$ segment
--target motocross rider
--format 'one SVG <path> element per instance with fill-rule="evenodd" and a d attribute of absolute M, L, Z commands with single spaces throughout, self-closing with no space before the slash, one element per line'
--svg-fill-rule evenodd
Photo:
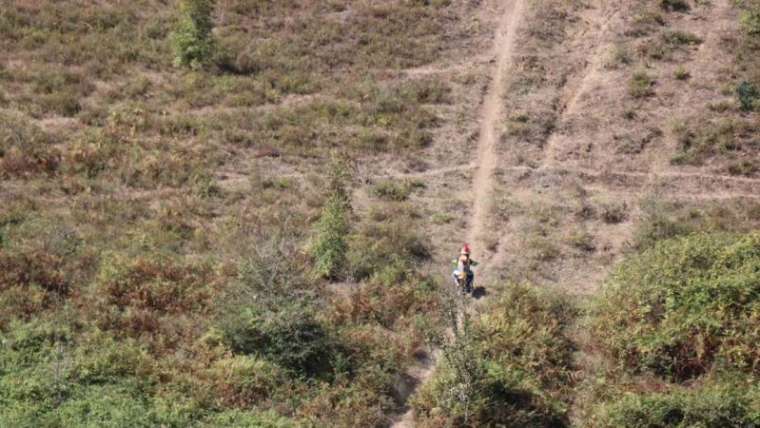
<path fill-rule="evenodd" d="M 474 273 L 470 268 L 478 264 L 474 260 L 470 259 L 470 248 L 468 244 L 464 244 L 460 252 L 459 259 L 452 261 L 456 264 L 456 268 L 452 274 L 454 281 L 457 286 L 459 285 L 459 278 L 466 274 L 465 286 L 463 291 L 466 293 L 472 292 L 472 286 L 474 279 Z"/>

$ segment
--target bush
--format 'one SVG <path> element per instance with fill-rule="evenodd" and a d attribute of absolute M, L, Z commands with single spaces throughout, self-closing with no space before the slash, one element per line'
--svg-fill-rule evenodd
<path fill-rule="evenodd" d="M 629 394 L 613 402 L 600 407 L 592 418 L 586 422 L 588 426 L 604 428 L 691 427 L 756 427 L 760 422 L 760 415 L 757 410 L 760 406 L 760 389 L 757 385 L 748 387 L 740 382 L 730 382 L 722 383 L 710 382 L 710 384 L 691 389 L 679 388 L 669 393 L 649 393 Z"/>
<path fill-rule="evenodd" d="M 601 217 L 603 221 L 607 224 L 618 224 L 626 220 L 628 216 L 629 208 L 626 202 L 618 203 L 612 202 L 602 204 L 601 209 Z"/>
<path fill-rule="evenodd" d="M 760 301 L 760 234 L 756 232 L 743 236 L 716 234 L 697 234 L 660 242 L 650 249 L 625 261 L 606 284 L 602 294 L 596 299 L 593 314 L 593 330 L 607 352 L 617 360 L 621 366 L 633 372 L 651 371 L 671 379 L 684 380 L 706 373 L 715 366 L 758 373 L 760 358 L 755 345 L 760 339 L 757 328 L 757 307 Z"/>
<path fill-rule="evenodd" d="M 256 412 L 237 410 L 229 410 L 206 418 L 199 426 L 206 428 L 291 428 L 301 425 L 274 412 L 275 411 Z"/>
<path fill-rule="evenodd" d="M 253 305 L 235 308 L 229 316 L 223 318 L 220 327 L 224 334 L 225 341 L 234 352 L 265 358 L 297 374 L 312 377 L 328 374 L 331 368 L 333 346 L 326 330 L 316 319 L 314 314 L 303 301 L 289 302 L 281 301 L 278 309 L 261 308 Z"/>
<path fill-rule="evenodd" d="M 188 341 L 195 340 L 206 321 L 205 316 L 210 311 L 215 282 L 214 272 L 210 264 L 203 262 L 187 262 L 175 257 L 155 253 L 147 255 L 131 256 L 120 254 L 109 254 L 105 256 L 94 284 L 95 290 L 83 300 L 92 310 L 84 314 L 88 322 L 120 339 L 135 338 L 146 344 L 153 355 L 160 356 L 174 353 Z"/>
<path fill-rule="evenodd" d="M 350 299 L 340 300 L 335 306 L 332 318 L 334 324 L 342 324 L 347 322 L 360 323 L 376 323 L 394 331 L 398 331 L 400 326 L 396 323 L 407 324 L 416 316 L 429 315 L 438 305 L 437 285 L 432 278 L 414 273 L 409 265 L 399 260 L 382 268 L 357 290 L 350 294 Z"/>
<path fill-rule="evenodd" d="M 288 380 L 283 374 L 281 369 L 270 362 L 245 355 L 239 355 L 216 361 L 210 370 L 215 381 L 215 398 L 226 407 L 239 408 L 244 409 L 253 407 L 264 402 L 268 399 L 276 397 L 278 391 L 288 385 Z"/>
<path fill-rule="evenodd" d="M 746 34 L 752 37 L 756 37 L 760 36 L 760 4 L 756 4 L 753 8 L 743 11 L 741 15 L 741 22 L 742 28 Z"/>
<path fill-rule="evenodd" d="M 215 6 L 215 0 L 181 0 L 179 4 L 180 10 L 180 17 L 174 32 L 170 35 L 175 55 L 174 63 L 178 66 L 183 66 L 198 69 L 209 63 L 214 55 L 215 45 L 212 34 L 213 24 L 212 14 Z"/>
<path fill-rule="evenodd" d="M 156 311 L 163 314 L 188 312 L 203 307 L 208 304 L 212 289 L 211 276 L 211 266 L 201 263 L 186 263 L 161 255 L 131 257 L 115 254 L 104 259 L 97 280 L 101 302 L 122 309 L 128 307 Z"/>
<path fill-rule="evenodd" d="M 414 189 L 420 187 L 424 187 L 424 184 L 420 182 L 405 181 L 399 182 L 392 180 L 384 180 L 374 186 L 371 191 L 376 197 L 387 200 L 399 202 L 408 199 Z"/>
<path fill-rule="evenodd" d="M 664 10 L 668 11 L 687 12 L 691 9 L 690 5 L 684 0 L 660 0 L 660 7 Z"/>
<path fill-rule="evenodd" d="M 328 200 L 323 209 L 316 227 L 316 234 L 315 241 L 311 249 L 311 253 L 315 260 L 314 272 L 319 276 L 332 279 L 337 278 L 345 266 L 347 248 L 346 239 L 349 232 L 349 227 L 346 201 L 339 196 L 332 196 Z"/>
<path fill-rule="evenodd" d="M 760 91 L 752 84 L 746 81 L 744 81 L 737 87 L 736 91 L 737 97 L 740 103 L 741 109 L 746 112 L 747 111 L 752 111 L 760 105 Z"/>
<path fill-rule="evenodd" d="M 645 98 L 654 95 L 653 87 L 655 84 L 655 80 L 644 71 L 640 71 L 635 73 L 629 82 L 628 89 L 629 94 L 635 98 Z"/>
<path fill-rule="evenodd" d="M 465 321 L 459 322 L 450 320 L 455 339 L 444 347 L 444 359 L 431 381 L 424 385 L 414 397 L 412 403 L 423 426 L 466 426 L 495 425 L 512 427 L 533 426 L 563 426 L 567 423 L 564 405 L 561 401 L 570 382 L 572 346 L 564 331 L 575 312 L 558 299 L 553 299 L 531 287 L 510 285 L 498 302 L 494 302 L 483 315 L 470 325 L 466 314 L 461 314 Z"/>
<path fill-rule="evenodd" d="M 689 45 L 697 45 L 702 43 L 702 39 L 695 34 L 681 31 L 668 31 L 664 33 L 663 32 L 662 37 L 663 41 L 670 45 L 676 46 Z"/>
<path fill-rule="evenodd" d="M 283 250 L 281 245 L 260 243 L 260 250 L 240 265 L 237 281 L 229 286 L 217 309 L 218 313 L 217 324 L 224 342 L 236 353 L 262 358 L 277 364 L 293 373 L 312 377 L 329 375 L 336 348 L 332 337 L 317 317 L 315 295 L 306 281 L 301 267 L 295 264 L 294 255 Z"/>
<path fill-rule="evenodd" d="M 678 164 L 701 165 L 709 158 L 718 155 L 729 155 L 733 153 L 742 153 L 753 154 L 754 143 L 750 137 L 760 129 L 759 125 L 751 121 L 724 118 L 713 121 L 702 121 L 698 126 L 681 123 L 674 127 L 674 131 L 678 137 L 678 146 L 679 152 L 672 158 L 671 163 Z"/>
<path fill-rule="evenodd" d="M 678 80 L 688 80 L 691 76 L 690 72 L 682 66 L 680 66 L 675 70 L 674 75 L 674 77 Z"/>

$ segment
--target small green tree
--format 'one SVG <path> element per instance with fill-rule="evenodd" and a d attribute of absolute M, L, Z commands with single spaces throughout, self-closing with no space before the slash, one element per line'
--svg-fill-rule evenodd
<path fill-rule="evenodd" d="M 755 86 L 748 82 L 744 80 L 737 88 L 737 96 L 740 102 L 741 108 L 744 111 L 749 111 L 753 110 L 760 100 L 760 93 Z"/>
<path fill-rule="evenodd" d="M 319 220 L 316 227 L 316 237 L 310 252 L 315 260 L 314 270 L 317 275 L 324 278 L 336 278 L 345 265 L 348 246 L 346 240 L 349 231 L 350 195 L 347 188 L 352 176 L 352 170 L 350 161 L 346 157 L 334 156 L 329 172 L 328 181 L 328 198 L 324 206 Z"/>
<path fill-rule="evenodd" d="M 335 278 L 344 265 L 347 246 L 345 239 L 349 231 L 346 202 L 338 195 L 332 195 L 323 208 L 321 216 L 317 224 L 317 234 L 315 243 L 312 249 L 312 254 L 315 259 L 315 274 L 325 278 Z"/>
<path fill-rule="evenodd" d="M 212 15 L 215 5 L 215 0 L 180 0 L 179 6 L 180 16 L 176 27 L 170 37 L 175 54 L 174 65 L 198 69 L 209 62 L 213 54 L 216 45 L 212 35 L 213 23 Z"/>
<path fill-rule="evenodd" d="M 445 405 L 447 412 L 467 425 L 471 417 L 479 415 L 488 404 L 488 398 L 485 392 L 487 388 L 487 376 L 485 363 L 477 351 L 477 347 L 473 335 L 470 317 L 465 306 L 466 304 L 461 296 L 448 296 L 446 314 L 453 337 L 443 345 L 443 355 L 451 372 L 443 401 Z"/>

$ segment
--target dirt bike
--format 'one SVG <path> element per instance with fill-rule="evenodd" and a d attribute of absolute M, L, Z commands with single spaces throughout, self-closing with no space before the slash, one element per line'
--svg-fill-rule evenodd
<path fill-rule="evenodd" d="M 464 271 L 455 271 L 453 274 L 458 291 L 460 291 L 465 294 L 471 294 L 473 291 L 474 275 L 471 271 L 468 279 L 468 273 Z"/>

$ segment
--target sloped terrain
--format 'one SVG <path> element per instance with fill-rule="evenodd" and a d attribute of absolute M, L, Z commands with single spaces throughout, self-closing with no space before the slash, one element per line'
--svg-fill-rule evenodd
<path fill-rule="evenodd" d="M 754 426 L 758 421 L 758 258 L 757 230 L 760 225 L 760 4 L 754 2 L 665 0 L 609 1 L 401 1 L 142 0 L 133 2 L 2 2 L 0 9 L 0 415 L 0 426 L 633 426 Z M 471 242 L 478 265 L 475 298 L 456 296 L 449 280 L 451 260 L 463 242 Z"/>

